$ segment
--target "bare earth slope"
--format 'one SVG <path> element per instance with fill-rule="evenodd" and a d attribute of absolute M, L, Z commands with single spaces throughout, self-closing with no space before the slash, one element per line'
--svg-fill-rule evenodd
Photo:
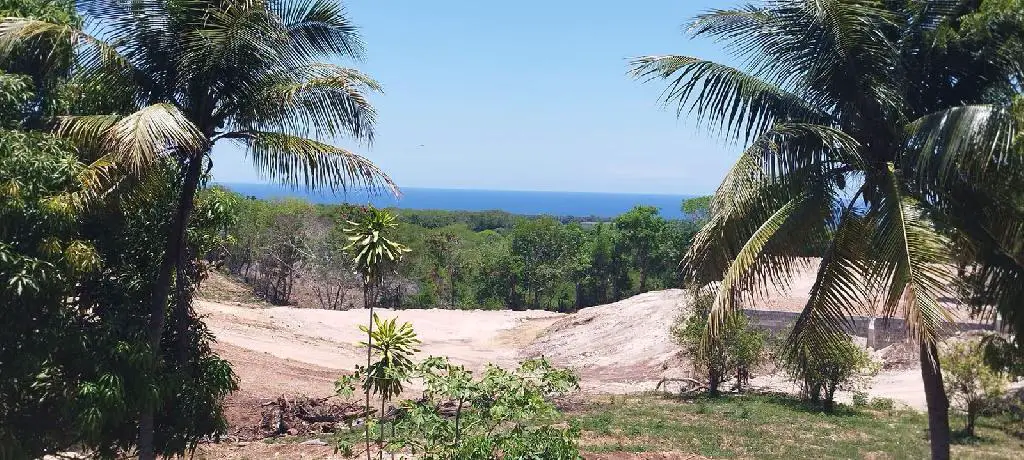
<path fill-rule="evenodd" d="M 364 310 L 333 311 L 287 307 L 262 308 L 244 305 L 229 305 L 211 301 L 198 301 L 196 307 L 219 341 L 215 347 L 231 361 L 242 380 L 241 390 L 268 397 L 284 394 L 310 393 L 314 388 L 318 394 L 331 393 L 333 380 L 315 379 L 320 383 L 311 388 L 306 384 L 296 387 L 294 380 L 284 377 L 305 366 L 312 375 L 320 375 L 326 370 L 333 370 L 337 377 L 365 359 L 365 351 L 356 345 L 366 337 L 358 330 L 358 325 L 368 323 L 368 312 Z M 421 355 L 449 356 L 453 361 L 473 369 L 479 369 L 489 362 L 505 366 L 514 365 L 519 358 L 519 350 L 534 339 L 539 332 L 565 315 L 540 311 L 512 312 L 508 311 L 408 310 L 397 311 L 378 308 L 377 313 L 383 318 L 399 317 L 401 321 L 411 322 L 422 342 Z"/>
<path fill-rule="evenodd" d="M 524 357 L 545 356 L 558 365 L 571 368 L 580 373 L 584 390 L 624 392 L 651 389 L 653 384 L 679 368 L 678 348 L 672 341 L 669 330 L 677 316 L 687 311 L 687 297 L 684 290 L 672 289 L 642 294 L 613 303 L 584 309 L 577 313 L 568 315 L 552 325 L 522 351 Z"/>
<path fill-rule="evenodd" d="M 542 311 L 378 310 L 381 316 L 411 322 L 423 343 L 420 356 L 443 355 L 472 369 L 480 369 L 489 362 L 508 367 L 525 358 L 543 356 L 580 373 L 584 391 L 625 393 L 652 389 L 661 378 L 687 375 L 687 361 L 673 342 L 668 331 L 675 318 L 688 310 L 686 292 L 675 289 L 642 294 L 628 299 L 567 315 Z M 219 340 L 215 348 L 233 364 L 241 379 L 242 393 L 257 397 L 275 397 L 282 394 L 326 395 L 333 391 L 333 380 L 365 359 L 364 351 L 356 345 L 364 338 L 357 326 L 368 321 L 366 310 L 333 311 L 286 307 L 272 307 L 224 299 L 199 301 L 196 307 Z M 920 376 L 912 358 L 902 367 L 881 373 L 869 393 L 898 399 L 914 407 L 925 407 Z M 812 283 L 814 272 L 809 270 L 796 276 L 791 293 L 778 293 L 753 307 L 765 310 L 792 310 L 806 302 L 806 292 L 800 292 Z M 794 391 L 793 383 L 778 375 L 758 377 L 751 383 L 775 390 Z"/>

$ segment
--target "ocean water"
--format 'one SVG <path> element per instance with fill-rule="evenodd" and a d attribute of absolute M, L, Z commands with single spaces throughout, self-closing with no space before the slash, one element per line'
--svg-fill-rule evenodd
<path fill-rule="evenodd" d="M 316 203 L 333 203 L 372 204 L 378 207 L 394 207 L 412 209 L 460 210 L 469 211 L 500 210 L 516 214 L 537 215 L 614 217 L 637 205 L 656 206 L 660 211 L 662 216 L 671 219 L 684 218 L 680 208 L 682 200 L 693 196 L 687 195 L 633 194 L 619 193 L 516 191 L 477 190 L 420 188 L 402 188 L 403 196 L 397 199 L 389 195 L 370 195 L 361 191 L 334 194 L 328 193 L 314 193 L 271 184 L 221 183 L 237 193 L 262 199 L 289 197 L 300 197 Z"/>

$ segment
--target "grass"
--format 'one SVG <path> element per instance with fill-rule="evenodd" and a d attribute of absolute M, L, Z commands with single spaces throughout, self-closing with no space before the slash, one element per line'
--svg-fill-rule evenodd
<path fill-rule="evenodd" d="M 578 420 L 583 430 L 582 448 L 590 452 L 682 452 L 718 458 L 809 459 L 832 458 L 927 458 L 929 454 L 927 439 L 927 420 L 923 414 L 910 410 L 880 410 L 839 406 L 834 412 L 826 413 L 788 396 L 776 395 L 742 395 L 713 398 L 702 397 L 685 400 L 674 397 L 650 394 L 599 399 L 566 414 Z M 1016 459 L 1024 449 L 1024 440 L 1008 434 L 995 419 L 982 419 L 979 423 L 977 438 L 956 438 L 952 457 L 971 459 Z M 959 417 L 952 417 L 953 429 L 963 422 Z"/>

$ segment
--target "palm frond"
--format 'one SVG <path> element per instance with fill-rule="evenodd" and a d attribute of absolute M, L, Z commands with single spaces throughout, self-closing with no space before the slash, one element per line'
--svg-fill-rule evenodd
<path fill-rule="evenodd" d="M 107 132 L 119 121 L 124 117 L 120 115 L 111 114 L 107 115 L 91 115 L 67 116 L 62 118 L 56 129 L 57 135 L 73 142 L 80 149 L 87 152 L 100 151 L 107 147 L 106 142 Z"/>
<path fill-rule="evenodd" d="M 807 241 L 812 233 L 807 227 L 824 227 L 831 210 L 832 201 L 827 189 L 819 188 L 803 192 L 786 202 L 767 217 L 757 216 L 756 220 L 762 222 L 737 252 L 718 284 L 716 296 L 709 313 L 708 334 L 714 338 L 730 316 L 738 312 L 737 299 L 742 297 L 744 291 L 750 292 L 750 297 L 766 293 L 770 285 L 785 289 L 788 284 L 793 268 L 801 264 L 795 253 L 795 243 Z"/>
<path fill-rule="evenodd" d="M 885 287 L 882 315 L 888 317 L 894 316 L 898 310 L 902 310 L 909 336 L 920 343 L 935 343 L 946 321 L 951 323 L 954 319 L 949 311 L 939 302 L 939 298 L 955 296 L 954 280 L 950 268 L 951 263 L 949 239 L 935 229 L 932 221 L 926 215 L 919 202 L 903 192 L 894 165 L 890 164 L 887 179 L 880 201 L 873 211 L 874 230 L 872 234 L 870 276 L 868 282 L 874 286 Z"/>
<path fill-rule="evenodd" d="M 382 91 L 380 85 L 370 77 L 356 70 L 339 66 L 324 64 L 316 64 L 268 77 L 269 83 L 265 88 L 252 94 L 252 98 L 239 106 L 242 111 L 238 124 L 256 129 L 269 129 L 286 131 L 300 135 L 305 135 L 311 132 L 319 137 L 330 137 L 345 134 L 372 142 L 376 113 L 369 100 L 368 94 Z"/>
<path fill-rule="evenodd" d="M 821 0 L 817 1 L 783 0 L 768 3 L 765 7 L 748 6 L 729 10 L 716 10 L 697 17 L 689 27 L 694 36 L 711 36 L 727 42 L 731 51 L 746 62 L 752 73 L 770 83 L 795 90 L 814 106 L 836 108 L 858 91 L 891 99 L 890 104 L 898 104 L 888 85 L 884 84 L 896 53 L 885 33 L 893 29 L 893 17 L 879 2 L 872 0 Z"/>
<path fill-rule="evenodd" d="M 203 151 L 208 144 L 208 140 L 190 120 L 174 105 L 163 103 L 148 106 L 136 112 L 115 120 L 115 116 L 70 116 L 61 118 L 58 127 L 59 134 L 76 142 L 84 144 L 102 144 L 114 154 L 113 160 L 133 174 L 140 174 L 153 163 L 159 155 L 173 153 L 190 155 Z"/>
<path fill-rule="evenodd" d="M 112 45 L 71 25 L 65 24 L 57 24 L 33 19 L 14 17 L 0 19 L 0 57 L 18 45 L 34 39 L 43 37 L 67 43 L 74 47 L 82 47 L 90 50 L 86 53 L 79 53 L 79 64 L 87 68 L 92 68 L 103 65 L 112 66 L 137 72 L 131 62 Z"/>
<path fill-rule="evenodd" d="M 663 102 L 677 106 L 677 115 L 688 109 L 696 114 L 698 123 L 708 125 L 723 134 L 747 141 L 777 123 L 795 121 L 828 125 L 831 117 L 823 111 L 809 104 L 800 96 L 737 69 L 713 62 L 691 57 L 675 55 L 639 57 L 631 62 L 631 75 L 635 78 L 647 80 L 659 79 L 670 80 L 669 84 L 662 96 Z"/>
<path fill-rule="evenodd" d="M 695 237 L 681 265 L 683 278 L 700 285 L 718 280 L 762 222 L 800 194 L 823 187 L 833 187 L 845 174 L 842 168 L 855 167 L 862 163 L 857 154 L 857 143 L 839 131 L 827 127 L 803 124 L 779 124 L 763 134 L 745 150 L 726 176 L 711 200 L 709 208 L 709 219 Z M 822 219 L 806 221 L 812 225 L 818 225 Z"/>
<path fill-rule="evenodd" d="M 181 35 L 183 51 L 181 67 L 186 74 L 196 76 L 220 74 L 227 79 L 226 84 L 234 86 L 254 81 L 261 73 L 286 66 L 288 62 L 280 45 L 287 42 L 287 34 L 280 23 L 273 20 L 272 15 L 262 2 L 239 2 L 230 7 L 211 9 L 200 27 L 191 28 Z M 224 75 L 226 71 L 234 74 Z"/>
<path fill-rule="evenodd" d="M 868 298 L 865 294 L 870 292 L 866 280 L 867 266 L 866 259 L 870 222 L 856 213 L 852 207 L 847 207 L 840 219 L 830 244 L 821 262 L 807 302 L 786 340 L 785 356 L 786 362 L 798 364 L 806 362 L 805 354 L 828 348 L 847 339 L 845 335 L 852 325 L 850 318 L 864 311 Z"/>
<path fill-rule="evenodd" d="M 994 313 L 999 313 L 1013 332 L 1024 330 L 1024 316 L 1017 307 L 1024 299 L 1024 201 L 1024 184 L 1020 183 L 1024 175 L 1015 174 L 1003 183 L 1003 177 L 995 177 L 984 184 L 964 184 L 950 189 L 948 194 L 939 201 L 942 217 L 951 227 L 959 231 L 953 234 L 962 238 L 958 248 L 957 259 L 974 262 L 964 269 L 964 299 L 981 317 L 992 317 Z M 995 193 L 988 193 L 990 188 L 996 188 Z"/>
<path fill-rule="evenodd" d="M 272 0 L 269 8 L 280 17 L 290 40 L 293 53 L 306 59 L 334 56 L 346 56 L 360 59 L 364 50 L 364 46 L 358 34 L 358 30 L 345 14 L 345 9 L 341 3 L 329 0 Z"/>
<path fill-rule="evenodd" d="M 118 165 L 113 158 L 114 154 L 108 154 L 90 163 L 75 176 L 80 185 L 77 190 L 64 194 L 56 198 L 57 202 L 79 212 L 89 208 L 94 205 L 100 203 L 122 183 L 126 181 L 129 176 L 121 173 L 118 169 Z"/>
<path fill-rule="evenodd" d="M 913 172 L 916 183 L 926 193 L 948 187 L 952 181 L 966 181 L 974 183 L 984 183 L 993 171 L 1009 168 L 1024 172 L 1024 157 L 1019 149 L 1012 149 L 1018 130 L 1012 108 L 992 105 L 956 106 L 940 112 L 927 115 L 907 125 L 905 132 L 908 145 L 901 164 L 903 170 Z"/>
<path fill-rule="evenodd" d="M 276 132 L 247 131 L 227 134 L 225 138 L 236 140 L 246 146 L 257 170 L 269 178 L 293 186 L 303 185 L 312 189 L 327 189 L 333 191 L 345 191 L 350 188 L 385 189 L 396 195 L 400 194 L 397 185 L 381 170 L 368 159 L 343 149 L 309 139 Z"/>

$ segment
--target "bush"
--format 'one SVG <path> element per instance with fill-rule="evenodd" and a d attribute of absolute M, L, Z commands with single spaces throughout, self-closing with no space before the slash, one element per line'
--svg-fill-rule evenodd
<path fill-rule="evenodd" d="M 975 341 L 961 341 L 950 344 L 939 354 L 947 394 L 955 405 L 965 413 L 966 421 L 964 433 L 974 437 L 976 419 L 981 412 L 992 406 L 1006 391 L 1008 380 L 1004 375 L 994 370 L 985 363 L 981 342 Z"/>
<path fill-rule="evenodd" d="M 814 403 L 820 403 L 830 410 L 834 405 L 834 398 L 837 390 L 862 390 L 869 382 L 870 378 L 877 373 L 879 366 L 871 360 L 866 351 L 853 343 L 848 336 L 828 346 L 801 346 L 786 365 L 788 372 L 793 379 L 800 383 L 803 396 Z"/>
<path fill-rule="evenodd" d="M 713 339 L 706 337 L 707 322 L 714 296 L 703 293 L 694 295 L 693 304 L 693 314 L 688 318 L 680 317 L 671 330 L 675 340 L 691 355 L 694 374 L 705 377 L 710 394 L 717 395 L 721 384 L 735 377 L 735 389 L 740 390 L 747 384 L 751 369 L 763 360 L 765 345 L 765 337 L 763 333 L 750 327 L 747 317 L 742 314 L 731 315 L 725 322 L 718 336 Z"/>
<path fill-rule="evenodd" d="M 418 373 L 427 386 L 420 400 L 403 402 L 388 450 L 409 448 L 425 459 L 452 459 L 485 460 L 493 458 L 571 460 L 581 459 L 576 445 L 581 431 L 574 422 L 565 427 L 551 424 L 559 412 L 548 398 L 579 388 L 577 377 L 569 371 L 556 369 L 543 359 L 524 361 L 516 371 L 510 371 L 491 365 L 477 379 L 462 366 L 453 365 L 445 358 L 432 357 L 420 364 Z"/>
<path fill-rule="evenodd" d="M 894 409 L 895 405 L 895 400 L 888 398 L 875 398 L 871 399 L 870 403 L 870 407 L 875 410 L 882 411 L 888 411 Z"/>
<path fill-rule="evenodd" d="M 852 396 L 852 402 L 855 407 L 865 407 L 869 405 L 869 398 L 867 393 L 863 391 L 855 391 Z"/>
<path fill-rule="evenodd" d="M 525 361 L 513 372 L 490 364 L 478 379 L 463 366 L 454 365 L 447 358 L 431 357 L 416 365 L 410 359 L 418 342 L 409 322 L 398 326 L 395 319 L 383 321 L 374 315 L 375 327 L 372 345 L 378 360 L 366 368 L 357 365 L 356 374 L 343 377 L 336 383 L 337 392 L 343 396 L 352 395 L 357 384 L 381 397 L 380 417 L 366 423 L 365 448 L 370 451 L 371 430 L 380 452 L 409 451 L 423 460 L 446 460 L 451 459 L 484 460 L 499 458 L 509 460 L 525 459 L 581 460 L 577 445 L 581 428 L 573 421 L 566 426 L 553 424 L 559 413 L 549 399 L 578 388 L 578 379 L 571 371 L 553 368 L 544 358 Z M 412 378 L 420 379 L 426 387 L 421 398 L 401 402 L 396 410 L 385 411 L 385 403 L 402 391 L 402 383 Z M 336 446 L 339 452 L 352 453 L 351 441 L 340 435 Z"/>

